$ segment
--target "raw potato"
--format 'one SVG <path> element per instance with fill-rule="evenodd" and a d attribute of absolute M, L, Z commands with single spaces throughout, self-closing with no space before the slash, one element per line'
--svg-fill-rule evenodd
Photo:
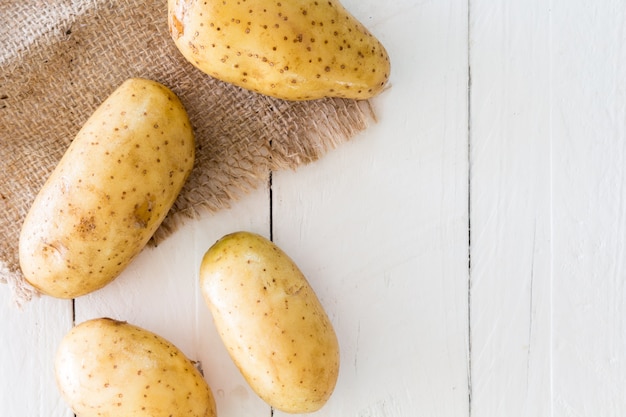
<path fill-rule="evenodd" d="M 168 18 L 170 34 L 183 56 L 200 70 L 216 78 L 259 93 L 288 100 L 307 100 L 325 97 L 341 97 L 355 99 L 366 99 L 377 95 L 387 83 L 390 72 L 389 56 L 382 44 L 336 0 L 283 0 L 279 1 L 261 0 L 226 1 L 220 0 L 168 0 Z"/>
<path fill-rule="evenodd" d="M 332 324 L 311 287 L 297 266 L 283 251 L 270 241 L 258 235 L 246 232 L 238 232 L 223 237 L 207 251 L 202 261 L 200 272 L 201 291 L 212 314 L 218 331 L 231 357 L 253 390 L 266 402 L 277 409 L 292 413 L 312 412 L 321 408 L 331 396 L 337 381 L 339 369 L 339 346 Z"/>
<path fill-rule="evenodd" d="M 192 362 L 174 345 L 160 336 L 137 326 L 107 318 L 98 318 L 81 323 L 72 329 L 61 341 L 55 360 L 55 369 L 57 384 L 62 395 L 78 417 L 119 417 L 123 416 L 146 417 L 165 416 L 216 417 L 216 407 L 211 390 Z"/>
<path fill-rule="evenodd" d="M 73 298 L 97 290 L 116 278 L 148 242 L 172 206 L 193 167 L 195 147 L 193 131 L 185 109 L 174 93 L 159 83 L 143 79 L 130 79 L 125 82 L 105 100 L 84 125 L 37 196 L 22 226 L 19 245 L 19 255 L 21 270 L 27 280 L 42 293 L 61 298 Z"/>

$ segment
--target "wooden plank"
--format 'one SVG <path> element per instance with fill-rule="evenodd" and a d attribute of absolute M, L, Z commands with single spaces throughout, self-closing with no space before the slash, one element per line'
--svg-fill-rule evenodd
<path fill-rule="evenodd" d="M 0 351 L 0 367 L 2 374 L 0 381 L 0 414 L 7 416 L 36 416 L 67 417 L 74 416 L 65 406 L 56 385 L 54 374 L 54 359 L 59 342 L 72 325 L 72 308 L 71 301 L 53 299 L 46 297 L 37 298 L 21 308 L 15 305 L 8 287 L 0 288 L 0 324 L 3 345 Z"/>
<path fill-rule="evenodd" d="M 392 63 L 391 88 L 373 101 L 379 121 L 359 137 L 319 161 L 296 172 L 278 172 L 273 177 L 274 240 L 297 262 L 315 289 L 336 328 L 341 348 L 341 370 L 335 393 L 317 416 L 411 416 L 415 415 L 468 416 L 467 312 L 468 258 L 467 218 L 467 14 L 466 1 L 425 2 L 399 1 L 391 9 L 378 2 L 344 2 L 388 47 Z"/>
<path fill-rule="evenodd" d="M 105 288 L 76 300 L 76 322 L 79 323 L 90 318 L 107 316 L 139 325 L 168 339 L 193 360 L 200 361 L 206 378 L 214 394 L 220 417 L 270 416 L 270 408 L 252 392 L 230 359 L 214 327 L 212 318 L 199 290 L 199 267 L 204 253 L 218 239 L 224 235 L 239 230 L 249 230 L 269 237 L 269 188 L 263 188 L 245 197 L 231 208 L 212 215 L 203 215 L 200 219 L 189 222 L 156 248 L 145 250 L 128 268 L 123 274 Z"/>
<path fill-rule="evenodd" d="M 470 295 L 471 379 L 471 416 L 548 416 L 551 409 L 550 373 L 551 361 L 551 314 L 550 177 L 551 173 L 550 102 L 550 4 L 539 0 L 498 2 L 488 0 L 470 0 L 470 70 L 471 74 L 470 129 L 471 288 Z"/>
<path fill-rule="evenodd" d="M 625 211 L 626 181 L 626 51 L 626 10 L 623 2 L 607 0 L 592 2 L 554 0 L 552 6 L 554 28 L 552 32 L 553 58 L 551 62 L 553 77 L 553 102 L 551 111 L 553 123 L 553 246 L 554 340 L 553 344 L 554 400 L 554 416 L 623 416 L 626 408 L 626 302 L 624 262 L 626 258 L 624 239 L 626 235 Z"/>

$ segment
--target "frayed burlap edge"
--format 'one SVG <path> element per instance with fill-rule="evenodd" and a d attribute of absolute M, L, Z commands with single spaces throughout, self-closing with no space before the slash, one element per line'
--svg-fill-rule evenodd
<path fill-rule="evenodd" d="M 0 261 L 0 282 L 2 282 L 8 286 L 11 292 L 12 297 L 12 301 L 16 306 L 21 307 L 26 303 L 30 301 L 35 297 L 39 296 L 41 294 L 27 282 L 24 279 L 20 273 L 10 270 L 6 263 L 4 261 Z"/>

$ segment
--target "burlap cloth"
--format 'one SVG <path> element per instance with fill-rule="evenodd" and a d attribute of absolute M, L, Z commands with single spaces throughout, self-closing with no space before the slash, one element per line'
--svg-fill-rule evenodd
<path fill-rule="evenodd" d="M 11 287 L 15 300 L 21 304 L 38 293 L 21 277 L 18 259 L 18 237 L 22 222 L 36 194 L 82 125 L 101 102 L 128 77 L 144 77 L 163 83 L 178 95 L 186 107 L 195 130 L 197 145 L 196 166 L 176 203 L 154 238 L 156 242 L 168 236 L 183 219 L 195 216 L 204 210 L 213 211 L 225 208 L 238 197 L 262 184 L 266 184 L 270 170 L 291 169 L 317 159 L 327 151 L 365 129 L 372 116 L 368 103 L 339 99 L 331 99 L 308 102 L 287 102 L 258 95 L 218 81 L 200 72 L 186 62 L 169 37 L 166 0 L 28 0 L 24 1 L 0 0 L 0 162 L 0 279 Z"/>

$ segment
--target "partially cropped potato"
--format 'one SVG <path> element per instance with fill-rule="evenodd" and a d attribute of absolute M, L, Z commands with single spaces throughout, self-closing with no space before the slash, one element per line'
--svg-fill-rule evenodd
<path fill-rule="evenodd" d="M 303 413 L 317 411 L 327 402 L 335 387 L 339 370 L 339 347 L 337 337 L 327 315 L 311 287 L 297 266 L 283 251 L 270 241 L 258 235 L 246 232 L 238 232 L 223 237 L 207 251 L 202 261 L 200 272 L 201 291 L 212 314 L 218 331 L 231 357 L 251 387 L 262 399 L 275 408 L 289 413 Z"/>
<path fill-rule="evenodd" d="M 60 298 L 73 298 L 97 290 L 116 278 L 147 243 L 168 213 L 193 167 L 195 147 L 193 131 L 185 109 L 173 92 L 159 83 L 143 79 L 129 79 L 107 98 L 86 122 L 35 199 L 22 227 L 19 245 L 19 257 L 21 270 L 26 280 L 43 293 Z"/>
<path fill-rule="evenodd" d="M 160 336 L 137 326 L 107 318 L 98 318 L 81 323 L 68 332 L 60 343 L 55 360 L 55 371 L 57 384 L 62 395 L 78 417 L 117 417 L 128 416 L 139 417 L 174 416 L 197 417 L 216 417 L 216 406 L 210 388 L 192 362 L 173 344 Z"/>
<path fill-rule="evenodd" d="M 386 84 L 390 74 L 389 56 L 380 41 L 336 0 L 313 1 L 291 0 L 272 1 L 268 0 L 227 1 L 219 0 L 168 0 L 168 15 L 169 29 L 175 44 L 185 58 L 200 70 L 216 78 L 259 93 L 288 100 L 307 100 L 325 97 L 340 97 L 356 99 L 367 99 L 380 93 Z"/>

